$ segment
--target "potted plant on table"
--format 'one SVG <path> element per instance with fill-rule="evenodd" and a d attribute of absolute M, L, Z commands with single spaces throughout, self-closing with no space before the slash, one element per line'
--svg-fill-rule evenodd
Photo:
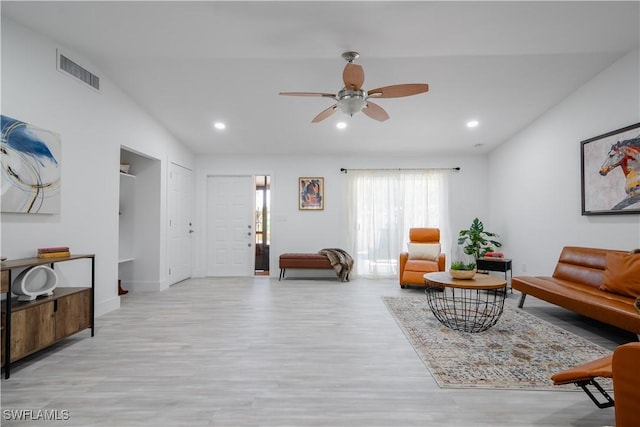
<path fill-rule="evenodd" d="M 455 279 L 471 279 L 475 276 L 476 272 L 476 263 L 473 262 L 469 263 L 465 263 L 461 261 L 455 261 L 451 263 L 449 272 L 450 276 Z"/>
<path fill-rule="evenodd" d="M 494 239 L 500 237 L 495 233 L 485 231 L 483 224 L 478 218 L 475 218 L 468 230 L 462 230 L 459 232 L 458 245 L 464 245 L 464 253 L 473 256 L 475 260 L 484 256 L 488 252 L 494 252 L 496 248 L 503 246 L 499 241 Z"/>

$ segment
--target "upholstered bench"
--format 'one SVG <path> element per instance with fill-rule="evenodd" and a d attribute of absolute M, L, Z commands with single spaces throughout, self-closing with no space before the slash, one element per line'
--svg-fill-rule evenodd
<path fill-rule="evenodd" d="M 334 268 L 326 255 L 315 253 L 286 253 L 279 256 L 279 265 L 280 271 L 279 280 L 284 278 L 286 269 L 329 269 L 333 270 Z"/>

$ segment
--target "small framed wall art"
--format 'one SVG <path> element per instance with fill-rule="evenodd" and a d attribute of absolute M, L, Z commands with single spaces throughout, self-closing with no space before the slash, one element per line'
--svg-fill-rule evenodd
<path fill-rule="evenodd" d="M 299 210 L 324 210 L 324 177 L 299 177 L 298 181 L 299 199 Z"/>
<path fill-rule="evenodd" d="M 581 142 L 581 167 L 582 215 L 623 214 L 640 213 L 640 122 Z"/>

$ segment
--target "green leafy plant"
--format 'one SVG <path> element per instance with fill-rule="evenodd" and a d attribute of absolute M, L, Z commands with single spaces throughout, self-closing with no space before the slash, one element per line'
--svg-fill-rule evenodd
<path fill-rule="evenodd" d="M 494 251 L 497 248 L 503 246 L 499 241 L 494 239 L 500 237 L 495 233 L 485 231 L 483 224 L 478 218 L 475 218 L 468 230 L 462 230 L 459 232 L 458 245 L 464 245 L 464 253 L 468 255 L 472 255 L 476 260 L 484 256 L 488 252 Z"/>
<path fill-rule="evenodd" d="M 477 265 L 473 262 L 465 264 L 464 262 L 460 261 L 455 261 L 451 263 L 450 269 L 453 270 L 461 270 L 470 271 L 475 269 Z"/>

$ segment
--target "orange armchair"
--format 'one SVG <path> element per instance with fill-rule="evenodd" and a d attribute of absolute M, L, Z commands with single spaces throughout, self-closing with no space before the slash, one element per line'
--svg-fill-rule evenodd
<path fill-rule="evenodd" d="M 423 275 L 429 272 L 445 271 L 446 255 L 440 252 L 440 230 L 437 228 L 411 228 L 409 235 L 410 240 L 409 244 L 409 248 L 407 252 L 402 252 L 399 257 L 399 283 L 401 288 L 405 288 L 406 285 L 416 285 L 425 286 Z"/>

